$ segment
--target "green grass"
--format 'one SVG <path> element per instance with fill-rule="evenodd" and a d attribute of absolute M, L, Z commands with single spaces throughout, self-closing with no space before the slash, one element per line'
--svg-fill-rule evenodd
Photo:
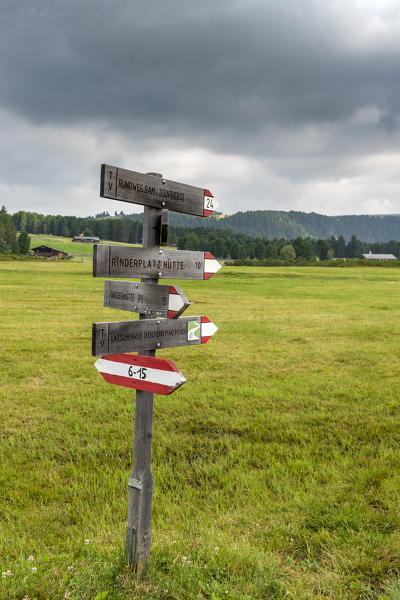
<path fill-rule="evenodd" d="M 206 314 L 221 328 L 205 346 L 160 350 L 157 355 L 173 360 L 188 380 L 173 396 L 155 396 L 153 451 L 154 490 L 151 581 L 137 581 L 124 567 L 123 555 L 127 510 L 127 483 L 132 461 L 135 392 L 105 383 L 94 367 L 91 352 L 91 322 L 130 318 L 128 314 L 102 307 L 103 279 L 92 279 L 89 262 L 0 262 L 0 301 L 3 337 L 1 349 L 2 413 L 0 432 L 0 571 L 13 573 L 0 580 L 0 599 L 75 600 L 171 599 L 175 600 L 346 599 L 400 600 L 400 405 L 399 401 L 400 273 L 397 269 L 249 268 L 225 268 L 208 282 L 183 281 L 179 283 L 193 304 L 184 314 Z"/>

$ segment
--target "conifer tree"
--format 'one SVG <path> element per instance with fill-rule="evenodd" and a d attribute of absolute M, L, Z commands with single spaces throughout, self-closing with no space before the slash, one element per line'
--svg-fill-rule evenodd
<path fill-rule="evenodd" d="M 4 205 L 0 211 L 0 254 L 16 253 L 17 254 L 19 253 L 19 249 L 17 240 L 16 235 L 16 229 L 12 221 L 11 217 L 7 213 L 5 206 Z"/>
<path fill-rule="evenodd" d="M 20 234 L 18 238 L 19 252 L 24 255 L 28 254 L 30 247 L 31 242 L 31 238 L 30 238 L 25 230 L 23 230 Z"/>

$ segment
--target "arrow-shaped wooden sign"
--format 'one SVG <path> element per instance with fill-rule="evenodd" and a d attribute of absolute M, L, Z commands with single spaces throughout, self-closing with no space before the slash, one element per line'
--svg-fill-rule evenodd
<path fill-rule="evenodd" d="M 223 266 L 215 259 L 213 255 L 207 252 L 134 247 L 126 246 L 101 245 L 95 244 L 93 248 L 93 277 L 130 277 L 134 278 L 145 277 L 153 277 L 173 279 L 209 279 Z"/>
<path fill-rule="evenodd" d="M 177 286 L 173 286 L 122 281 L 110 280 L 104 281 L 104 306 L 112 308 L 152 315 L 156 317 L 178 318 L 185 310 L 191 304 L 181 289 Z"/>
<path fill-rule="evenodd" d="M 122 352 L 141 351 L 170 347 L 186 346 L 206 343 L 218 328 L 205 316 L 193 316 L 191 317 L 182 317 L 176 320 L 172 319 L 145 319 L 141 320 L 97 323 L 93 323 L 92 330 L 92 356 L 99 356 L 105 354 L 118 354 Z"/>
<path fill-rule="evenodd" d="M 217 209 L 217 203 L 209 190 L 164 179 L 152 174 L 145 174 L 109 165 L 103 164 L 101 168 L 100 196 L 113 199 L 156 208 L 165 208 L 173 211 L 200 216 L 209 216 Z"/>
<path fill-rule="evenodd" d="M 163 395 L 167 395 L 172 393 L 186 382 L 186 379 L 172 361 L 165 359 L 121 353 L 121 354 L 104 355 L 96 361 L 95 366 L 102 376 L 108 383 Z"/>

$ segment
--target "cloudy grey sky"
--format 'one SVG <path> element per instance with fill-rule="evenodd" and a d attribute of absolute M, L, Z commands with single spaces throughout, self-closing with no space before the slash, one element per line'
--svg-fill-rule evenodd
<path fill-rule="evenodd" d="M 100 164 L 104 162 L 133 170 L 162 172 L 167 178 L 211 189 L 224 213 L 261 209 L 314 211 L 325 214 L 400 213 L 400 2 L 396 0 L 101 0 L 0 0 L 2 18 L 0 22 L 0 201 L 11 213 L 21 209 L 52 214 L 90 215 L 105 210 L 140 211 L 142 207 L 99 198 Z"/>

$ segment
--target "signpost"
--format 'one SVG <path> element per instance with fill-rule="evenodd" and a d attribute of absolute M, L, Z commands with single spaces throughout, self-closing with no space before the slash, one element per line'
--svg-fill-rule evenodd
<path fill-rule="evenodd" d="M 208 217 L 216 208 L 215 200 L 209 190 L 167 180 L 156 174 L 143 174 L 102 164 L 100 196 L 144 205 L 143 248 L 106 245 L 95 245 L 93 252 L 93 277 L 115 277 L 142 278 L 140 283 L 121 281 L 105 281 L 104 306 L 140 313 L 139 320 L 101 323 L 94 323 L 92 327 L 92 355 L 102 357 L 94 364 L 107 382 L 136 389 L 136 399 L 133 467 L 128 483 L 129 494 L 126 539 L 126 558 L 131 567 L 139 573 L 145 572 L 150 560 L 153 477 L 151 470 L 152 430 L 153 420 L 153 393 L 170 394 L 184 383 L 185 378 L 170 360 L 155 358 L 156 348 L 197 345 L 206 343 L 218 328 L 205 316 L 179 317 L 190 304 L 178 286 L 158 285 L 159 278 L 207 280 L 222 267 L 210 253 L 161 249 L 161 245 L 166 243 L 168 231 L 168 210 Z M 139 351 L 139 355 L 124 354 L 134 350 Z"/>
<path fill-rule="evenodd" d="M 186 382 L 185 378 L 172 361 L 165 359 L 128 354 L 113 354 L 103 356 L 95 362 L 95 366 L 100 373 L 108 383 L 163 395 L 167 395 L 172 393 Z"/>
<path fill-rule="evenodd" d="M 190 304 L 189 300 L 178 286 L 172 286 L 109 280 L 104 281 L 104 306 L 112 308 L 141 313 L 157 317 L 178 318 L 186 309 Z"/>
<path fill-rule="evenodd" d="M 200 216 L 208 216 L 216 210 L 217 204 L 213 196 L 209 190 L 168 180 L 154 174 L 144 174 L 129 170 L 119 168 L 111 165 L 103 164 L 101 168 L 100 196 L 107 198 L 158 208 L 165 208 L 173 211 Z"/>
<path fill-rule="evenodd" d="M 142 351 L 154 349 L 202 344 L 206 343 L 218 328 L 205 316 L 192 316 L 176 319 L 153 319 L 98 323 L 93 323 L 92 334 L 92 352 L 93 356 L 133 351 Z"/>
<path fill-rule="evenodd" d="M 210 252 L 172 250 L 156 248 L 145 248 L 124 246 L 102 245 L 95 244 L 93 250 L 93 277 L 152 277 L 174 279 L 209 279 L 222 267 Z"/>

